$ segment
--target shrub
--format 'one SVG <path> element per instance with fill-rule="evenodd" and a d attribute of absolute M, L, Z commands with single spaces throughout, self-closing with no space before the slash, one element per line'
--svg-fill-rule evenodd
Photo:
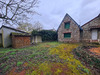
<path fill-rule="evenodd" d="M 56 31 L 48 30 L 40 30 L 42 31 L 33 30 L 31 34 L 32 36 L 41 35 L 42 36 L 42 40 L 45 41 L 57 41 L 57 32 Z"/>
<path fill-rule="evenodd" d="M 44 41 L 57 41 L 57 32 L 55 31 L 47 30 L 43 30 L 39 32 L 41 34 L 43 42 Z"/>

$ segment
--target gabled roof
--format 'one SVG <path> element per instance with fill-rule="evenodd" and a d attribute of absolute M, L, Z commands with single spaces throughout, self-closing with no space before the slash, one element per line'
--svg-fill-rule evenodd
<path fill-rule="evenodd" d="M 27 37 L 31 37 L 31 35 L 29 34 L 21 33 L 17 33 L 13 32 L 9 35 L 12 36 L 20 36 Z"/>
<path fill-rule="evenodd" d="M 94 20 L 100 16 L 100 14 L 94 18 L 83 25 L 80 27 L 82 27 Z"/>
<path fill-rule="evenodd" d="M 82 29 L 80 25 L 78 25 L 78 24 L 67 12 L 66 14 L 59 26 L 57 30 L 57 33 L 62 23 L 67 16 L 71 18 L 79 28 L 81 31 Z"/>
<path fill-rule="evenodd" d="M 0 29 L 4 27 L 5 28 L 7 28 L 13 30 L 18 31 L 22 33 L 26 33 L 29 34 L 27 32 L 23 31 L 13 28 L 3 25 L 2 26 Z"/>

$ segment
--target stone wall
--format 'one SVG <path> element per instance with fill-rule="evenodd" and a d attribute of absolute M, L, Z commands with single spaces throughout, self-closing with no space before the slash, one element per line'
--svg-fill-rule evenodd
<path fill-rule="evenodd" d="M 12 39 L 12 47 L 15 48 L 19 48 L 29 46 L 31 42 L 30 41 L 30 36 L 14 36 L 13 34 Z"/>
<path fill-rule="evenodd" d="M 66 15 L 58 29 L 58 41 L 63 42 L 80 42 L 80 29 L 75 21 L 68 15 Z M 65 29 L 64 26 L 66 22 L 70 22 L 70 28 L 69 29 Z M 64 33 L 71 33 L 71 38 L 64 38 Z"/>
<path fill-rule="evenodd" d="M 83 34 L 82 41 L 86 42 L 90 42 L 90 41 L 92 38 L 92 32 L 90 28 L 94 26 L 96 27 L 100 27 L 100 16 L 97 16 L 97 17 L 93 19 L 87 23 L 82 26 L 83 32 Z M 100 28 L 97 28 L 98 32 L 98 39 L 100 39 Z"/>

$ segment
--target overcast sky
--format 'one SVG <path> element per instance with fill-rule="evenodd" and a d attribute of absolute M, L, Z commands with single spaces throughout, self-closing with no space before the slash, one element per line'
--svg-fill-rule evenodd
<path fill-rule="evenodd" d="M 79 25 L 82 25 L 95 17 L 100 13 L 100 0 L 40 0 L 40 3 L 38 5 L 39 7 L 34 9 L 37 11 L 40 15 L 41 13 L 41 16 L 39 15 L 30 16 L 31 19 L 30 20 L 31 23 L 35 22 L 33 21 L 38 21 L 42 24 L 44 29 L 50 29 L 54 28 L 57 29 L 64 17 L 67 12 Z"/>
<path fill-rule="evenodd" d="M 100 0 L 40 0 L 39 7 L 40 8 L 36 8 L 36 11 L 41 14 L 41 16 L 37 15 L 33 16 L 33 18 L 31 22 L 32 24 L 33 20 L 40 21 L 40 23 L 42 23 L 44 27 L 44 29 L 50 29 L 54 28 L 57 29 L 65 15 L 67 12 L 78 24 L 82 25 L 95 17 L 100 13 Z"/>

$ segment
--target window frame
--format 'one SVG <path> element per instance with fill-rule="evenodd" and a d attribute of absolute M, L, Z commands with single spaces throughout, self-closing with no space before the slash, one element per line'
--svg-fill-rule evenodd
<path fill-rule="evenodd" d="M 65 38 L 70 38 L 69 39 L 71 38 L 71 34 L 70 31 L 69 33 L 64 33 L 64 37 Z M 70 34 L 70 36 L 68 35 L 67 36 L 67 37 L 65 35 L 66 34 L 69 34 Z"/>
<path fill-rule="evenodd" d="M 70 29 L 70 20 L 69 22 L 65 22 L 64 25 L 65 30 L 66 29 Z M 68 23 L 69 26 L 68 27 L 66 26 Z"/>

